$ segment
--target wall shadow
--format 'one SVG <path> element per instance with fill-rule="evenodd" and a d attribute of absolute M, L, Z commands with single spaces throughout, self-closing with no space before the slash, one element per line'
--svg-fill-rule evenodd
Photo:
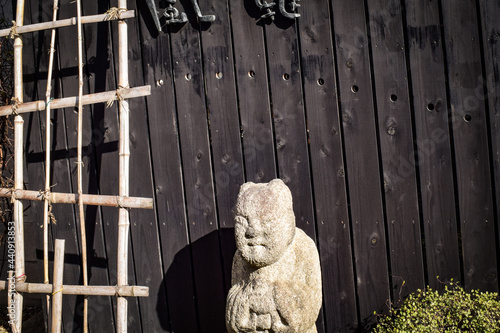
<path fill-rule="evenodd" d="M 167 269 L 163 280 L 157 290 L 159 300 L 156 309 L 161 323 L 162 329 L 173 332 L 203 332 L 207 331 L 220 332 L 225 332 L 225 304 L 227 292 L 226 284 L 226 277 L 223 271 L 223 257 L 234 256 L 234 228 L 226 228 L 219 230 L 215 230 L 184 247 L 173 255 L 172 261 Z M 164 304 L 160 301 L 166 294 L 168 306 L 168 313 L 164 312 Z M 232 239 L 232 245 L 229 236 L 230 234 Z"/>

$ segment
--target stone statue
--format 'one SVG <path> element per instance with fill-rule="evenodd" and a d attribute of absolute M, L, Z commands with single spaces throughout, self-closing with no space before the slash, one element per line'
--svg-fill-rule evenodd
<path fill-rule="evenodd" d="M 232 286 L 227 297 L 226 310 L 226 324 L 228 332 L 283 332 L 312 333 L 317 332 L 315 322 L 322 304 L 322 294 L 320 265 L 318 252 L 314 241 L 301 230 L 295 227 L 295 216 L 293 212 L 292 197 L 290 190 L 281 180 L 276 179 L 270 182 L 262 184 L 246 183 L 241 186 L 234 211 L 235 215 L 235 234 L 237 249 L 233 259 L 232 274 Z"/>

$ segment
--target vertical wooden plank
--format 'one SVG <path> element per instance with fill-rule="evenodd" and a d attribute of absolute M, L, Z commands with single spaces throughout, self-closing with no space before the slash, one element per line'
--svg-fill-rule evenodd
<path fill-rule="evenodd" d="M 445 1 L 441 3 L 442 9 L 450 98 L 452 117 L 453 138 L 457 176 L 459 211 L 461 226 L 461 238 L 464 266 L 465 285 L 467 289 L 498 290 L 497 273 L 497 253 L 491 253 L 491 249 L 495 247 L 495 230 L 493 212 L 492 187 L 486 122 L 487 118 L 482 85 L 483 80 L 476 3 L 471 1 L 451 3 Z"/>
<path fill-rule="evenodd" d="M 296 225 L 307 233 L 311 238 L 316 239 L 312 198 L 312 189 L 307 142 L 305 115 L 303 102 L 302 83 L 300 72 L 300 52 L 295 21 L 277 15 L 272 23 L 266 26 L 266 38 L 269 78 L 272 100 L 272 109 L 274 121 L 276 152 L 278 160 L 278 175 L 289 187 L 293 196 Z"/>
<path fill-rule="evenodd" d="M 348 212 L 345 175 L 340 124 L 336 92 L 336 75 L 334 65 L 330 10 L 328 1 L 317 0 L 301 8 L 301 16 L 299 20 L 299 27 L 301 50 L 301 58 L 305 103 L 309 133 L 311 161 L 316 216 L 323 282 L 323 292 L 325 323 L 325 332 L 342 332 L 352 330 L 358 325 L 352 258 L 351 235 Z"/>
<path fill-rule="evenodd" d="M 420 190 L 426 254 L 427 283 L 434 289 L 442 289 L 444 285 L 437 280 L 446 281 L 460 279 L 460 267 L 454 187 L 452 154 L 448 124 L 448 106 L 445 82 L 444 61 L 438 2 L 424 2 L 405 1 L 409 59 L 415 120 L 416 139 L 420 180 Z M 401 164 L 401 172 L 404 176 L 412 164 L 409 156 L 410 164 Z"/>
<path fill-rule="evenodd" d="M 117 103 L 106 109 L 105 103 L 92 105 L 92 130 L 93 144 L 95 151 L 95 162 L 97 173 L 99 193 L 103 194 L 118 195 L 118 148 L 119 132 Z M 116 28 L 116 22 L 104 22 L 96 25 L 96 38 L 87 41 L 87 45 L 95 44 L 95 52 L 87 54 L 89 64 L 94 66 L 94 72 L 90 82 L 91 92 L 102 92 L 117 89 L 114 68 L 114 55 L 117 45 L 113 40 L 113 32 Z M 118 209 L 113 207 L 102 207 L 101 212 L 106 252 L 108 257 L 109 281 L 110 285 L 117 285 L 117 263 L 116 259 L 117 249 L 118 219 Z M 128 301 L 128 329 L 132 332 L 142 330 L 138 299 L 130 297 Z M 129 285 L 136 285 L 134 259 L 131 245 L 129 242 Z M 104 13 L 109 9 L 110 5 L 107 1 L 97 1 L 97 13 Z M 113 312 L 116 318 L 116 298 L 112 297 L 111 301 L 113 305 Z"/>
<path fill-rule="evenodd" d="M 346 160 L 352 223 L 357 285 L 358 302 L 361 321 L 370 325 L 373 312 L 387 309 L 385 303 L 390 298 L 384 221 L 381 190 L 377 138 L 370 70 L 368 44 L 365 21 L 365 10 L 363 1 L 356 0 L 351 2 L 332 1 L 334 17 L 334 27 L 339 81 L 340 103 L 344 131 Z"/>
<path fill-rule="evenodd" d="M 302 88 L 302 78 L 300 72 L 300 49 L 296 21 L 277 15 L 271 23 L 265 29 L 268 67 L 273 121 L 274 121 L 275 143 L 278 168 L 278 177 L 284 181 L 292 192 L 296 226 L 306 232 L 316 242 L 316 233 L 312 194 L 312 182 L 309 161 L 308 139 Z M 319 317 L 319 332 L 324 332 L 322 313 Z"/>
<path fill-rule="evenodd" d="M 263 25 L 258 23 L 261 13 L 257 6 L 248 1 L 233 1 L 229 3 L 231 9 L 230 17 L 233 39 L 234 57 L 240 114 L 242 142 L 243 146 L 246 180 L 254 182 L 268 182 L 277 177 L 276 169 L 273 128 L 271 116 L 265 46 Z"/>
<path fill-rule="evenodd" d="M 202 65 L 200 38 L 195 13 L 190 9 L 190 5 L 188 1 L 185 7 L 189 22 L 171 33 L 174 80 L 177 106 L 185 191 L 194 275 L 199 326 L 199 331 L 224 331 L 225 327 L 224 317 L 225 301 L 222 268 L 217 227 L 217 218 L 214 194 L 210 145 L 207 124 L 207 110 L 205 102 L 205 89 Z"/>
<path fill-rule="evenodd" d="M 338 102 L 336 94 L 336 76 L 334 64 L 329 1 L 313 0 L 300 9 L 299 30 L 301 49 L 301 59 L 304 93 L 310 144 L 311 164 L 319 245 L 322 271 L 325 326 L 325 332 L 352 331 L 358 325 L 350 232 L 341 133 L 338 110 Z"/>
<path fill-rule="evenodd" d="M 498 2 L 481 0 L 479 3 L 481 12 L 483 50 L 485 65 L 486 80 L 483 84 L 486 89 L 486 95 L 488 103 L 489 119 L 489 141 L 491 145 L 492 164 L 496 194 L 494 203 L 496 218 L 497 232 L 499 227 L 500 187 L 500 47 L 500 22 L 498 18 L 500 15 L 500 5 Z M 500 233 L 496 235 L 497 239 L 497 246 L 500 246 Z M 497 256 L 497 262 L 499 268 L 500 266 L 500 258 Z M 497 253 L 500 253 L 500 248 L 497 247 Z"/>
<path fill-rule="evenodd" d="M 227 293 L 231 286 L 231 271 L 233 258 L 236 248 L 233 229 L 234 225 L 232 209 L 236 201 L 240 185 L 244 183 L 244 173 L 236 90 L 228 1 L 211 0 L 200 3 L 202 13 L 209 13 L 216 16 L 216 20 L 210 24 L 206 31 L 202 30 L 202 45 L 206 94 L 206 99 L 209 121 L 210 137 L 216 194 L 217 207 L 224 274 L 225 289 Z"/>
<path fill-rule="evenodd" d="M 405 57 L 405 41 L 403 33 L 403 23 L 400 0 L 385 1 L 377 0 L 368 0 L 368 6 L 373 63 L 373 68 L 381 152 L 384 177 L 385 201 L 387 225 L 390 248 L 390 257 L 393 294 L 395 303 L 417 289 L 425 287 L 416 176 L 414 157 L 412 118 L 409 100 L 407 69 Z"/>
<path fill-rule="evenodd" d="M 152 93 L 147 99 L 148 123 L 150 133 L 153 173 L 155 189 L 156 211 L 158 216 L 164 278 L 161 286 L 151 286 L 153 291 L 159 293 L 157 302 L 156 315 L 160 318 L 161 330 L 176 332 L 197 332 L 196 308 L 193 277 L 185 211 L 184 196 L 177 124 L 172 69 L 172 63 L 169 33 L 156 33 L 154 23 L 148 17 L 148 9 L 145 4 L 138 3 L 139 11 L 144 74 L 145 84 L 151 85 Z M 166 293 L 167 303 L 164 298 Z"/>

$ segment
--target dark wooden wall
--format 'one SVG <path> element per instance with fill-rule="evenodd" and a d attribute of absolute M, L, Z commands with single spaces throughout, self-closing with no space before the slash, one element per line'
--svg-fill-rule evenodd
<path fill-rule="evenodd" d="M 254 0 L 199 0 L 203 12 L 218 16 L 214 23 L 198 25 L 189 0 L 180 0 L 175 7 L 187 13 L 189 22 L 157 33 L 144 0 L 129 1 L 129 7 L 136 9 L 137 18 L 129 21 L 129 65 L 131 86 L 152 85 L 150 97 L 131 100 L 131 196 L 154 197 L 155 210 L 131 210 L 129 284 L 150 287 L 150 298 L 129 299 L 129 332 L 224 332 L 225 297 L 230 287 L 231 258 L 235 250 L 231 209 L 242 182 L 266 182 L 279 176 L 292 189 L 297 225 L 317 242 L 322 264 L 324 301 L 318 322 L 318 332 L 338 332 L 366 328 L 374 322 L 373 312 L 387 311 L 387 304 L 427 285 L 441 289 L 445 280 L 461 281 L 467 289 L 498 291 L 500 178 L 500 2 L 485 0 L 424 0 L 304 0 L 299 10 L 301 17 L 294 22 L 277 15 L 274 21 L 262 21 Z M 85 108 L 84 139 L 85 193 L 118 194 L 118 116 L 116 104 L 109 108 L 101 104 Z M 91 285 L 115 285 L 118 209 L 86 207 Z M 116 89 L 116 23 L 101 23 L 84 26 L 85 93 Z M 76 111 L 71 108 L 52 113 L 53 191 L 76 192 Z M 24 40 L 25 101 L 44 99 L 50 32 L 28 34 Z M 51 239 L 66 238 L 65 284 L 81 283 L 76 207 L 55 204 L 53 212 L 58 222 L 51 228 Z M 76 28 L 63 28 L 58 33 L 55 97 L 77 95 Z M 44 115 L 35 113 L 24 116 L 26 132 L 26 189 L 43 189 Z M 42 282 L 41 247 L 43 204 L 34 202 L 25 205 L 31 282 Z M 115 298 L 95 297 L 90 298 L 90 332 L 113 332 L 115 328 Z M 81 332 L 82 298 L 65 295 L 64 332 Z M 29 0 L 26 9 L 25 24 L 51 20 L 51 4 L 45 0 Z M 84 0 L 83 15 L 103 13 L 111 6 L 107 1 Z M 61 0 L 59 18 L 76 16 L 75 1 Z"/>

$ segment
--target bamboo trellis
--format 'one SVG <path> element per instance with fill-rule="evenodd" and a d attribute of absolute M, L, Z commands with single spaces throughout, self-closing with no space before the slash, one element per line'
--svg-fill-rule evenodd
<path fill-rule="evenodd" d="M 126 99 L 150 95 L 150 86 L 130 88 L 128 80 L 127 19 L 135 16 L 134 11 L 126 10 L 126 0 L 118 0 L 118 8 L 113 8 L 103 15 L 81 16 L 80 9 L 80 1 L 77 1 L 77 16 L 69 19 L 57 20 L 57 0 L 54 0 L 54 12 L 53 21 L 23 26 L 24 0 L 17 0 L 16 19 L 12 28 L 0 30 L 0 37 L 10 35 L 14 38 L 14 105 L 0 107 L 0 116 L 15 115 L 15 188 L 0 188 L 0 197 L 11 197 L 14 206 L 15 244 L 15 273 L 9 272 L 9 281 L 0 281 L 0 290 L 13 289 L 11 283 L 15 282 L 15 322 L 12 328 L 14 332 L 22 332 L 22 312 L 23 302 L 22 293 L 36 293 L 47 294 L 47 306 L 52 296 L 52 332 L 59 332 L 62 294 L 84 295 L 86 304 L 88 295 L 117 296 L 117 332 L 127 332 L 127 297 L 148 297 L 149 288 L 140 286 L 128 286 L 128 269 L 127 264 L 129 228 L 130 228 L 128 208 L 153 208 L 153 199 L 147 198 L 129 197 L 129 105 Z M 77 193 L 51 193 L 49 176 L 50 164 L 50 152 L 46 143 L 46 179 L 45 190 L 24 190 L 23 185 L 23 122 L 22 113 L 45 111 L 48 119 L 51 110 L 74 106 L 79 107 L 78 138 L 78 183 L 81 184 L 81 167 L 82 105 L 108 102 L 118 99 L 120 136 L 119 143 L 119 196 L 83 194 L 80 185 Z M 56 250 L 58 254 L 58 263 L 54 263 L 54 284 L 49 284 L 47 262 L 48 242 L 44 242 L 44 283 L 27 283 L 24 268 L 23 208 L 21 200 L 33 200 L 44 201 L 44 241 L 48 233 L 48 205 L 61 203 L 78 204 L 80 213 L 83 273 L 86 278 L 85 235 L 83 205 L 113 206 L 119 208 L 117 259 L 117 286 L 88 286 L 85 278 L 83 286 L 64 285 L 62 279 L 64 243 L 56 239 Z M 56 99 L 50 99 L 53 44 L 51 41 L 49 64 L 49 76 L 45 101 L 23 102 L 22 61 L 22 33 L 52 29 L 52 40 L 54 39 L 55 29 L 72 25 L 78 25 L 79 75 L 79 96 Z M 118 19 L 118 90 L 85 95 L 82 94 L 82 75 L 81 25 Z M 50 121 L 46 121 L 46 141 L 50 143 Z M 87 331 L 86 311 L 84 311 L 84 331 Z"/>

